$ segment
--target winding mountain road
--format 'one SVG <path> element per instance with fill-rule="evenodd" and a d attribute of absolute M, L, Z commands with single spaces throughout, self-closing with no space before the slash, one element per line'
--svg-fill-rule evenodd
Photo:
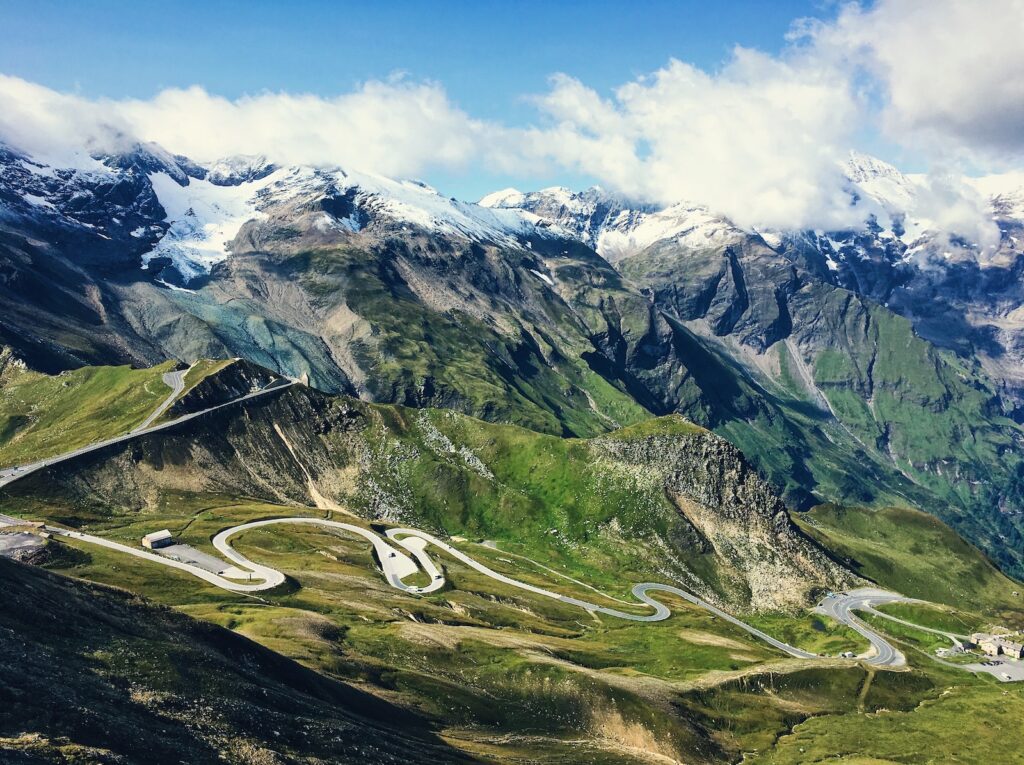
<path fill-rule="evenodd" d="M 173 389 L 167 398 L 139 425 L 129 433 L 136 433 L 148 429 L 156 419 L 160 417 L 173 403 L 184 390 L 185 376 L 192 367 L 191 364 L 186 370 L 175 370 L 162 375 L 163 382 Z"/>
<path fill-rule="evenodd" d="M 816 610 L 853 629 L 869 641 L 874 651 L 874 655 L 870 663 L 882 667 L 896 667 L 905 665 L 906 661 L 905 656 L 865 623 L 855 616 L 853 610 L 867 610 L 874 604 L 880 604 L 900 602 L 919 602 L 888 591 L 870 588 L 863 588 L 844 593 L 830 594 L 819 605 Z"/>
<path fill-rule="evenodd" d="M 47 525 L 44 529 L 55 535 L 104 547 L 186 572 L 225 590 L 248 593 L 270 590 L 284 583 L 285 575 L 277 570 L 252 561 L 233 548 L 229 540 L 245 531 L 277 525 L 313 525 L 362 537 L 372 545 L 386 581 L 394 588 L 410 594 L 425 594 L 441 589 L 446 583 L 443 572 L 426 552 L 430 545 L 495 581 L 598 614 L 636 622 L 654 622 L 666 619 L 672 614 L 670 608 L 650 594 L 660 592 L 677 596 L 710 612 L 790 656 L 806 659 L 823 658 L 775 638 L 685 590 L 661 583 L 638 583 L 631 590 L 638 603 L 653 608 L 653 613 L 639 614 L 608 607 L 518 580 L 496 571 L 433 535 L 414 528 L 396 528 L 385 531 L 384 536 L 354 524 L 309 517 L 284 517 L 249 522 L 223 530 L 212 538 L 213 547 L 235 566 L 226 570 L 232 575 L 216 574 L 193 564 L 167 558 L 155 553 L 91 535 Z M 862 590 L 827 598 L 819 608 L 825 613 L 850 626 L 870 641 L 873 651 L 858 658 L 875 666 L 893 668 L 905 664 L 903 655 L 852 615 L 851 610 L 874 603 L 908 601 L 897 594 L 878 590 Z M 428 584 L 408 585 L 404 580 L 421 571 L 427 575 Z"/>
<path fill-rule="evenodd" d="M 426 594 L 442 588 L 447 583 L 441 570 L 427 553 L 427 547 L 432 546 L 495 581 L 598 614 L 636 622 L 654 622 L 668 619 L 672 610 L 649 593 L 664 593 L 674 595 L 708 611 L 790 656 L 807 659 L 822 657 L 778 640 L 691 593 L 671 585 L 649 582 L 633 585 L 632 593 L 639 603 L 654 610 L 648 614 L 639 614 L 604 606 L 521 581 L 495 571 L 449 544 L 424 531 L 410 528 L 388 529 L 383 536 L 357 525 L 331 520 L 306 517 L 285 517 L 249 522 L 223 530 L 212 538 L 213 547 L 233 564 L 218 574 L 189 562 L 175 559 L 93 535 L 48 525 L 43 528 L 56 536 L 96 545 L 188 573 L 225 590 L 247 593 L 270 590 L 286 582 L 285 573 L 249 560 L 230 545 L 231 538 L 248 530 L 275 525 L 312 525 L 361 536 L 372 545 L 386 581 L 394 588 L 412 594 Z M 137 437 L 169 428 L 203 415 L 295 384 L 295 380 L 279 379 L 264 388 L 224 403 L 154 426 L 153 422 L 167 410 L 184 389 L 184 379 L 188 369 L 165 373 L 163 380 L 173 391 L 146 420 L 127 434 L 89 445 L 58 456 L 0 471 L 1 487 L 43 468 Z M 854 629 L 871 643 L 871 651 L 859 658 L 872 665 L 891 668 L 905 665 L 905 657 L 851 612 L 858 608 L 870 608 L 871 604 L 909 601 L 900 595 L 880 590 L 859 590 L 827 597 L 818 607 L 819 611 Z M 423 585 L 408 585 L 403 580 L 422 571 L 429 581 Z"/>
<path fill-rule="evenodd" d="M 632 593 L 640 602 L 654 608 L 654 613 L 645 615 L 632 613 L 598 605 L 526 583 L 496 572 L 445 542 L 423 531 L 407 529 L 391 529 L 386 532 L 387 536 L 406 546 L 409 539 L 420 539 L 423 545 L 430 544 L 477 571 L 491 578 L 511 586 L 582 608 L 593 613 L 599 613 L 626 620 L 641 622 L 652 622 L 664 620 L 672 613 L 667 606 L 650 596 L 648 592 L 663 592 L 675 595 L 709 611 L 778 649 L 797 658 L 815 658 L 816 654 L 805 651 L 778 640 L 690 593 L 677 587 L 658 583 L 640 583 L 633 586 Z"/>

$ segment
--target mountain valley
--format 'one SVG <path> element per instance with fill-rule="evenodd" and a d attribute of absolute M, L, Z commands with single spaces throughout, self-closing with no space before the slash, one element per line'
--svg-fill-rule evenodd
<path fill-rule="evenodd" d="M 113 721 L 135 721 L 161 743 L 153 761 L 276 763 L 399 759 L 500 762 L 801 762 L 841 728 L 885 762 L 898 727 L 864 743 L 869 721 L 894 715 L 918 737 L 943 730 L 953 716 L 999 704 L 998 735 L 1016 745 L 1012 715 L 1024 705 L 1019 685 L 935 659 L 933 638 L 870 618 L 907 664 L 878 668 L 862 633 L 817 608 L 829 594 L 879 587 L 922 600 L 913 616 L 981 628 L 1024 626 L 1018 578 L 1024 573 L 1019 362 L 1013 310 L 1020 213 L 1007 191 L 991 197 L 1004 232 L 989 262 L 912 213 L 918 181 L 859 155 L 846 172 L 873 223 L 863 232 L 747 231 L 697 204 L 638 205 L 599 191 L 498 192 L 474 204 L 448 199 L 426 185 L 320 167 L 279 167 L 259 156 L 200 164 L 147 144 L 121 154 L 46 161 L 5 148 L 0 163 L 0 510 L 12 530 L 42 538 L 41 570 L 0 560 L 0 576 L 22 599 L 3 618 L 6 632 L 30 636 L 5 652 L 0 746 L 19 762 L 136 762 L 139 754 Z M 165 528 L 179 544 L 207 555 L 224 529 L 280 517 L 343 521 L 378 536 L 408 526 L 439 537 L 506 578 L 640 616 L 634 584 L 665 581 L 808 655 L 798 659 L 687 599 L 661 594 L 672 617 L 652 623 L 625 621 L 512 586 L 441 552 L 442 587 L 417 594 L 387 585 L 379 555 L 351 535 L 316 526 L 250 527 L 230 547 L 285 578 L 264 592 L 234 592 L 119 550 Z M 56 653 L 74 656 L 82 678 L 57 719 L 37 703 Z M 280 720 L 291 714 L 322 747 L 307 747 Z M 191 667 L 209 667 L 224 687 L 195 687 Z M 54 612 L 75 614 L 76 631 L 46 631 Z M 1001 746 L 982 735 L 968 745 L 981 758 Z M 950 743 L 938 735 L 923 756 L 941 759 Z M 429 577 L 417 570 L 409 587 L 427 590 Z M 237 680 L 224 654 L 243 656 Z M 174 671 L 160 672 L 161 656 L 176 656 Z"/>
<path fill-rule="evenodd" d="M 151 365 L 168 359 L 243 357 L 283 375 L 306 376 L 318 388 L 384 403 L 442 407 L 563 436 L 590 436 L 674 411 L 724 436 L 740 448 L 798 510 L 822 501 L 914 505 L 940 516 L 1012 571 L 1020 572 L 1021 529 L 1020 440 L 1010 295 L 984 289 L 985 279 L 1010 287 L 1020 254 L 1012 193 L 996 194 L 992 202 L 1003 230 L 1000 248 L 977 278 L 963 275 L 979 259 L 961 246 L 955 258 L 936 257 L 943 233 L 894 210 L 920 183 L 871 158 L 854 156 L 846 172 L 873 220 L 886 220 L 867 233 L 746 232 L 696 206 L 632 207 L 596 191 L 490 195 L 481 206 L 455 202 L 422 185 L 330 170 L 276 167 L 262 159 L 236 159 L 203 167 L 150 145 L 122 156 L 76 160 L 90 169 L 58 169 L 8 150 L 0 177 L 5 205 L 2 340 L 27 364 L 48 373 L 88 363 Z M 954 286 L 979 283 L 973 294 Z"/>

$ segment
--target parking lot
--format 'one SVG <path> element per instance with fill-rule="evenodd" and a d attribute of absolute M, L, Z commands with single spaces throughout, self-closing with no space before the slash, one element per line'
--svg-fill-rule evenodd
<path fill-rule="evenodd" d="M 978 663 L 962 665 L 962 668 L 972 671 L 989 673 L 1002 682 L 1019 682 L 1024 681 L 1024 662 L 1015 660 L 998 658 L 1000 659 L 989 659 Z"/>
<path fill-rule="evenodd" d="M 227 569 L 231 568 L 231 564 L 185 544 L 173 544 L 153 551 L 165 557 L 182 562 L 192 564 L 212 573 L 222 575 Z"/>

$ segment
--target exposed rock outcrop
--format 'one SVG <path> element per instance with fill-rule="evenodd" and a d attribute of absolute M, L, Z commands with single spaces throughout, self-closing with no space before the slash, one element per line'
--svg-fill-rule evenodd
<path fill-rule="evenodd" d="M 660 483 L 668 497 L 723 564 L 722 568 L 750 592 L 750 606 L 756 609 L 786 609 L 806 602 L 822 587 L 843 588 L 857 579 L 796 527 L 776 492 L 762 479 L 733 445 L 705 430 L 685 436 L 654 436 L 624 440 L 612 436 L 592 440 L 592 448 L 604 458 L 643 468 L 652 480 Z"/>

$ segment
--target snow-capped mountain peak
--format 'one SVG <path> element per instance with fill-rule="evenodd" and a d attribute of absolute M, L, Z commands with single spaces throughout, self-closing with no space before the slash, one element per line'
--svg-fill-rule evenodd
<path fill-rule="evenodd" d="M 626 258 L 663 239 L 684 237 L 695 246 L 706 246 L 736 235 L 736 230 L 727 220 L 712 214 L 703 206 L 681 203 L 665 208 L 630 201 L 595 186 L 580 192 L 574 192 L 564 187 L 556 186 L 525 194 L 511 188 L 485 196 L 479 203 L 485 206 L 521 209 L 532 213 L 594 248 L 612 262 Z"/>
<path fill-rule="evenodd" d="M 539 217 L 521 209 L 490 207 L 449 199 L 422 181 L 393 179 L 338 168 L 278 167 L 263 156 L 235 156 L 202 165 L 151 144 L 139 144 L 124 153 L 91 157 L 86 170 L 53 166 L 0 145 L 0 212 L 91 230 L 97 238 L 123 241 L 129 250 L 141 249 L 141 267 L 149 269 L 154 260 L 167 258 L 183 284 L 208 273 L 215 265 L 229 257 L 230 244 L 246 222 L 274 217 L 293 218 L 316 215 L 310 225 L 341 236 L 371 227 L 379 229 L 415 229 L 488 243 L 518 245 L 527 237 L 551 234 L 538 226 Z"/>
<path fill-rule="evenodd" d="M 860 183 L 879 178 L 888 178 L 900 181 L 906 180 L 906 176 L 894 166 L 870 155 L 851 150 L 848 157 L 841 166 L 847 178 L 854 183 Z"/>
<path fill-rule="evenodd" d="M 166 232 L 150 251 L 142 254 L 142 268 L 147 269 L 154 258 L 168 257 L 185 283 L 210 272 L 211 268 L 228 257 L 228 246 L 246 221 L 262 216 L 258 203 L 259 193 L 273 184 L 274 178 L 268 175 L 256 181 L 218 184 L 208 179 L 192 179 L 188 185 L 181 186 L 175 178 L 163 172 L 150 174 L 150 182 L 165 212 Z"/>
<path fill-rule="evenodd" d="M 223 158 L 206 166 L 207 171 L 205 179 L 218 186 L 233 186 L 243 183 L 261 180 L 273 172 L 278 168 L 264 155 L 236 155 Z"/>
<path fill-rule="evenodd" d="M 143 175 L 162 173 L 173 179 L 179 186 L 187 186 L 191 178 L 204 177 L 206 170 L 185 157 L 172 154 L 155 143 L 139 143 L 123 153 L 96 156 L 106 166 L 116 170 L 124 170 Z"/>
<path fill-rule="evenodd" d="M 509 208 L 520 207 L 526 196 L 516 188 L 509 187 L 504 189 L 490 193 L 478 200 L 477 204 L 483 207 L 492 208 Z"/>
<path fill-rule="evenodd" d="M 517 243 L 520 237 L 536 234 L 537 217 L 519 210 L 492 209 L 444 197 L 426 183 L 410 180 L 398 180 L 336 168 L 297 166 L 276 168 L 262 158 L 237 158 L 208 166 L 206 178 L 195 179 L 186 187 L 177 186 L 164 173 L 151 176 L 158 197 L 167 211 L 168 233 L 143 260 L 147 265 L 154 257 L 169 256 L 187 281 L 205 273 L 227 257 L 230 244 L 246 221 L 265 219 L 270 216 L 297 217 L 313 212 L 318 217 L 313 223 L 321 232 L 356 233 L 371 224 L 380 227 L 416 228 L 437 233 L 493 243 Z"/>

